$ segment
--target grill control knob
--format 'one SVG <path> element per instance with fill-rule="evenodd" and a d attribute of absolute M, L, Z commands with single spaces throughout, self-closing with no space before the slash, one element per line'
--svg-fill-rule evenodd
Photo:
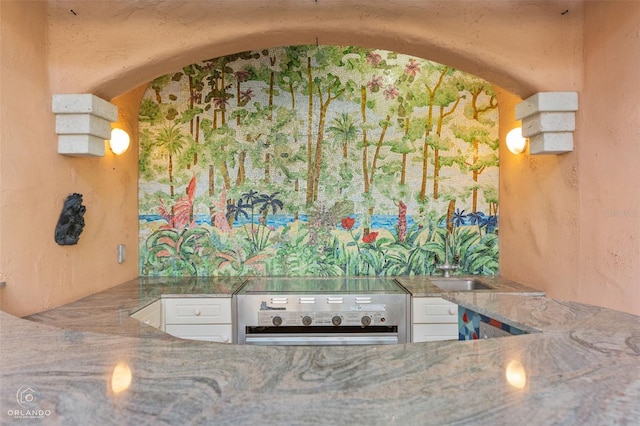
<path fill-rule="evenodd" d="M 369 316 L 363 316 L 361 319 L 361 323 L 363 327 L 369 326 L 371 323 L 371 317 Z"/>
<path fill-rule="evenodd" d="M 302 324 L 305 326 L 310 326 L 312 322 L 312 318 L 309 316 L 304 316 L 302 319 Z"/>
<path fill-rule="evenodd" d="M 279 316 L 274 316 L 272 320 L 273 325 L 275 326 L 279 326 L 281 325 L 283 321 L 281 317 Z"/>
<path fill-rule="evenodd" d="M 337 316 L 333 316 L 331 321 L 334 326 L 338 326 L 341 325 L 342 320 L 341 317 L 336 315 Z"/>

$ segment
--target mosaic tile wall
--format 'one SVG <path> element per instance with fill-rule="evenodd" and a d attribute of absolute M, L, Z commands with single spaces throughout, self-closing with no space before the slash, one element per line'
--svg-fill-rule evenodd
<path fill-rule="evenodd" d="M 474 340 L 479 339 L 481 335 L 480 330 L 480 323 L 482 322 L 502 330 L 510 334 L 515 335 L 527 334 L 527 333 L 515 327 L 488 317 L 466 308 L 459 306 L 458 314 L 459 336 L 459 340 Z"/>
<path fill-rule="evenodd" d="M 278 47 L 238 53 L 191 64 L 150 82 L 140 105 L 139 200 L 140 276 L 240 276 L 431 275 L 446 256 L 458 264 L 458 274 L 498 274 L 498 107 L 496 95 L 490 83 L 442 64 L 394 52 L 350 46 L 313 46 Z"/>

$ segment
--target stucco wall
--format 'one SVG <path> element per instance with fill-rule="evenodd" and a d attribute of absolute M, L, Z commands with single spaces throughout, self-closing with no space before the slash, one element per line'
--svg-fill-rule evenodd
<path fill-rule="evenodd" d="M 96 2 L 51 1 L 49 10 L 44 2 L 0 1 L 2 28 L 1 95 L 0 279 L 9 283 L 2 293 L 1 309 L 20 315 L 36 312 L 117 284 L 135 275 L 135 258 L 119 266 L 114 259 L 117 243 L 135 244 L 135 170 L 134 147 L 123 157 L 115 158 L 109 153 L 102 159 L 77 159 L 58 156 L 50 103 L 52 93 L 93 93 L 108 99 L 121 95 L 166 72 L 203 59 L 256 48 L 302 43 L 351 44 L 394 50 L 448 64 L 491 81 L 515 96 L 504 93 L 500 101 L 513 103 L 538 91 L 575 90 L 581 92 L 575 153 L 549 157 L 512 157 L 501 164 L 501 217 L 510 216 L 501 226 L 501 271 L 506 276 L 548 291 L 551 296 L 582 301 L 639 313 L 638 217 L 611 219 L 605 209 L 634 210 L 639 199 L 617 187 L 638 182 L 638 134 L 632 124 L 638 116 L 636 66 L 638 62 L 638 2 L 613 2 L 483 1 L 306 1 L 275 1 L 144 3 L 124 1 Z M 52 235 L 64 196 L 73 191 L 85 193 L 87 226 L 77 247 L 56 247 Z M 135 111 L 140 96 L 136 91 L 118 101 L 130 111 Z M 508 117 L 500 125 L 510 126 Z"/>
<path fill-rule="evenodd" d="M 17 315 L 25 315 L 68 302 L 137 277 L 137 147 L 116 158 L 108 149 L 104 158 L 75 158 L 58 155 L 54 116 L 51 110 L 52 94 L 61 92 L 50 85 L 50 73 L 56 69 L 47 59 L 48 46 L 46 5 L 35 2 L 1 2 L 0 6 L 2 31 L 0 72 L 2 125 L 0 129 L 1 164 L 0 171 L 0 280 L 8 283 L 1 291 L 1 309 Z M 87 210 L 84 217 L 86 225 L 77 245 L 59 247 L 54 240 L 54 230 L 65 198 L 72 192 L 82 193 Z M 137 104 L 124 96 L 114 101 L 125 105 L 120 111 L 120 119 L 137 118 Z M 127 262 L 117 264 L 116 248 L 121 242 L 129 247 Z M 137 129 L 137 125 L 124 124 L 127 130 Z"/>
<path fill-rule="evenodd" d="M 492 1 L 472 2 L 464 0 L 426 1 L 390 0 L 330 0 L 309 1 L 287 0 L 210 1 L 148 2 L 143 6 L 125 0 L 88 2 L 56 1 L 50 4 L 50 34 L 51 85 L 59 91 L 90 91 L 108 99 L 188 64 L 241 51 L 278 46 L 314 43 L 364 46 L 396 51 L 443 63 L 481 77 L 521 96 L 528 96 L 540 90 L 575 90 L 579 87 L 581 74 L 582 1 L 553 2 L 543 1 Z"/>
<path fill-rule="evenodd" d="M 502 143 L 500 154 L 500 271 L 501 275 L 522 283 L 547 291 L 551 296 L 575 300 L 580 262 L 579 257 L 580 231 L 579 216 L 579 203 L 578 156 L 576 152 L 559 155 L 532 156 L 527 153 L 515 156 Z M 497 95 L 500 107 L 500 135 L 503 142 L 507 133 L 514 125 L 514 107 L 521 99 L 500 89 Z"/>
<path fill-rule="evenodd" d="M 587 2 L 585 10 L 585 48 L 583 100 L 581 104 L 578 153 L 580 166 L 580 264 L 579 277 L 572 291 L 560 290 L 562 296 L 640 314 L 640 126 L 640 87 L 637 82 L 640 65 L 640 1 L 609 3 L 603 2 Z"/>

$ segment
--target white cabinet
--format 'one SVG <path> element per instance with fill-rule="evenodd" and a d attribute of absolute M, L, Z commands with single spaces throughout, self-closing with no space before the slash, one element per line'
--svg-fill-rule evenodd
<path fill-rule="evenodd" d="M 232 339 L 232 329 L 231 298 L 162 298 L 164 304 L 165 332 L 180 338 L 230 343 Z"/>
<path fill-rule="evenodd" d="M 142 308 L 130 315 L 132 317 L 145 324 L 162 330 L 163 325 L 162 316 L 162 305 L 160 300 L 158 300 Z"/>
<path fill-rule="evenodd" d="M 458 340 L 458 305 L 438 297 L 414 297 L 412 300 L 412 342 L 418 342 L 444 340 Z"/>

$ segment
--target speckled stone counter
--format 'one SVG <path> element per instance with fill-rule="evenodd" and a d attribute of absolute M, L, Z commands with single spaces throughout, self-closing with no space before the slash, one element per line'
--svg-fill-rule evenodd
<path fill-rule="evenodd" d="M 541 296 L 546 294 L 541 291 L 504 278 L 499 276 L 469 276 L 468 277 L 487 285 L 491 290 L 480 290 L 475 293 L 516 293 L 520 295 Z M 399 276 L 395 279 L 410 292 L 415 297 L 427 297 L 440 296 L 449 293 L 440 289 L 429 280 L 429 277 L 421 276 Z M 451 278 L 465 278 L 459 276 Z M 436 279 L 441 277 L 432 277 Z"/>
<path fill-rule="evenodd" d="M 186 341 L 167 336 L 128 317 L 128 312 L 166 293 L 147 290 L 136 281 L 33 317 L 33 322 L 0 312 L 1 340 L 1 402 L 0 423 L 39 424 L 258 424 L 397 425 L 440 424 L 568 424 L 572 425 L 637 424 L 640 414 L 640 318 L 612 310 L 529 295 L 485 292 L 442 294 L 451 301 L 541 331 L 521 336 L 471 341 L 450 341 L 387 346 L 311 347 L 262 347 Z M 226 291 L 196 292 L 228 297 L 238 282 L 227 282 Z M 19 393 L 31 391 L 34 401 L 18 403 Z M 19 415 L 40 417 L 32 420 L 14 419 Z M 130 378 L 129 386 L 122 386 L 122 379 Z"/>
<path fill-rule="evenodd" d="M 230 298 L 240 287 L 246 281 L 242 278 L 230 277 L 190 277 L 186 278 L 162 277 L 141 277 L 134 280 L 79 300 L 61 307 L 30 316 L 26 319 L 70 330 L 91 331 L 101 333 L 141 337 L 172 338 L 156 329 L 142 324 L 128 315 L 162 297 L 223 297 Z"/>

